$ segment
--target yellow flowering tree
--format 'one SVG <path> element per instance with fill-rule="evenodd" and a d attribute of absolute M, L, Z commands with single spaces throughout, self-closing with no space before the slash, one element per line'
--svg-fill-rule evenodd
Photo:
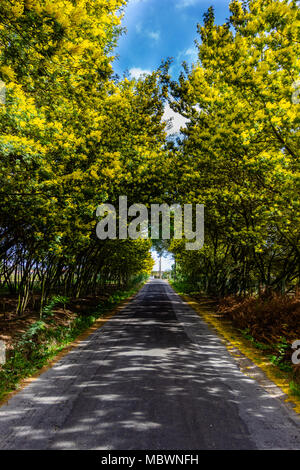
<path fill-rule="evenodd" d="M 95 235 L 95 209 L 101 202 L 116 202 L 123 193 L 135 202 L 140 195 L 145 201 L 150 189 L 159 192 L 163 187 L 160 177 L 160 169 L 165 168 L 163 146 L 165 134 L 161 119 L 163 108 L 157 73 L 138 81 L 125 79 L 119 82 L 113 78 L 113 52 L 120 30 L 123 0 L 58 0 L 17 1 L 4 0 L 0 6 L 0 77 L 6 88 L 5 103 L 0 104 L 1 214 L 0 271 L 2 282 L 19 295 L 18 313 L 22 314 L 34 290 L 38 286 L 42 293 L 41 305 L 52 291 L 77 296 L 94 290 L 104 279 L 123 282 L 142 272 L 149 272 L 153 264 L 149 252 L 149 243 L 142 240 L 125 243 L 116 241 L 100 242 Z"/>
<path fill-rule="evenodd" d="M 172 94 L 176 99 L 171 106 L 186 116 L 189 120 L 182 143 L 178 165 L 181 169 L 182 179 L 181 189 L 182 199 L 191 202 L 203 202 L 206 206 L 206 243 L 204 249 L 195 253 L 184 252 L 181 244 L 174 243 L 173 248 L 181 262 L 184 272 L 204 289 L 214 293 L 247 292 L 262 288 L 268 291 L 293 289 L 299 281 L 300 254 L 299 249 L 299 114 L 300 105 L 295 96 L 295 84 L 299 78 L 300 66 L 299 58 L 300 49 L 299 10 L 295 1 L 279 0 L 252 0 L 241 2 L 233 0 L 230 5 L 231 15 L 227 23 L 220 26 L 215 24 L 213 8 L 209 9 L 204 18 L 204 25 L 198 27 L 201 41 L 197 42 L 199 51 L 198 60 L 188 72 L 182 75 L 178 83 L 172 83 Z"/>

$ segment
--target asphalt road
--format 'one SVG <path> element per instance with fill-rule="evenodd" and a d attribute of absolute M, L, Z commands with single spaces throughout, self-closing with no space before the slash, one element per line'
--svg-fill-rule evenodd
<path fill-rule="evenodd" d="M 280 400 L 269 395 L 258 383 L 241 372 L 235 360 L 215 334 L 188 305 L 184 303 L 165 281 L 150 281 L 130 304 L 47 371 L 0 408 L 0 449 L 48 449 L 143 450 L 262 449 L 300 449 L 299 418 Z"/>

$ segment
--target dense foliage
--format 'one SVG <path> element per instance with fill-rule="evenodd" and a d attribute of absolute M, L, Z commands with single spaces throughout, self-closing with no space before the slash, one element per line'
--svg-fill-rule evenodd
<path fill-rule="evenodd" d="M 150 244 L 147 240 L 127 241 L 99 241 L 95 234 L 96 219 L 95 212 L 98 205 L 108 201 L 115 203 L 120 195 L 126 194 L 129 200 L 143 202 L 149 199 L 149 191 L 156 187 L 160 192 L 164 154 L 162 150 L 165 134 L 161 119 L 163 108 L 157 72 L 141 80 L 120 80 L 113 75 L 113 51 L 119 33 L 123 0 L 34 0 L 3 0 L 0 6 L 0 78 L 6 87 L 6 100 L 0 107 L 0 180 L 1 184 L 0 215 L 0 274 L 2 284 L 19 295 L 18 314 L 23 312 L 35 289 L 42 292 L 41 308 L 51 291 L 74 297 L 95 291 L 98 284 L 108 282 L 125 283 L 134 276 L 151 271 L 153 262 L 149 252 Z"/>
<path fill-rule="evenodd" d="M 231 16 L 226 24 L 216 26 L 212 7 L 205 16 L 203 26 L 199 26 L 198 61 L 181 75 L 179 82 L 171 83 L 172 107 L 189 119 L 187 126 L 176 153 L 179 175 L 176 189 L 182 201 L 205 203 L 206 239 L 204 249 L 196 252 L 184 250 L 184 244 L 175 240 L 171 247 L 180 266 L 177 273 L 205 292 L 219 295 L 277 291 L 282 292 L 293 291 L 299 286 L 300 266 L 299 235 L 299 182 L 300 106 L 296 89 L 300 68 L 300 14 L 296 1 L 280 0 L 252 0 L 241 2 L 233 0 L 230 5 Z"/>
<path fill-rule="evenodd" d="M 206 13 L 203 26 L 199 25 L 198 60 L 189 70 L 187 66 L 177 82 L 172 82 L 163 68 L 138 80 L 120 79 L 113 74 L 114 48 L 121 30 L 122 9 L 126 0 L 2 0 L 0 7 L 0 78 L 5 85 L 6 97 L 0 108 L 0 176 L 1 188 L 0 211 L 0 283 L 19 298 L 17 312 L 22 314 L 35 290 L 41 293 L 40 309 L 51 293 L 72 297 L 89 294 L 108 281 L 124 285 L 134 276 L 150 272 L 153 264 L 149 251 L 151 243 L 146 240 L 97 240 L 95 233 L 97 206 L 103 202 L 117 203 L 120 195 L 126 195 L 129 203 L 205 203 L 205 247 L 199 251 L 185 251 L 184 241 L 175 240 L 167 247 L 175 254 L 177 274 L 207 293 L 219 295 L 294 290 L 299 286 L 299 99 L 295 99 L 300 67 L 299 8 L 294 0 L 267 0 L 231 1 L 231 16 L 226 24 L 216 26 L 212 7 Z M 162 120 L 167 89 L 170 85 L 170 105 L 189 120 L 178 143 L 166 142 L 166 125 Z M 164 250 L 166 243 L 157 241 L 158 252 Z"/>

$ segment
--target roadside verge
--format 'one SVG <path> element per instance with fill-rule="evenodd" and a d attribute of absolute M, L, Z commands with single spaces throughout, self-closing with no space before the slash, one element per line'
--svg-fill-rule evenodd
<path fill-rule="evenodd" d="M 43 355 L 37 358 L 38 354 L 33 354 L 32 359 L 23 359 L 21 355 L 17 356 L 18 361 L 9 360 L 0 370 L 0 406 L 4 405 L 13 396 L 36 379 L 43 373 L 54 366 L 54 365 L 95 331 L 100 328 L 117 313 L 123 309 L 133 300 L 144 284 L 144 282 L 124 291 L 115 300 L 113 296 L 107 304 L 99 306 L 93 313 L 86 318 L 87 321 L 82 322 L 78 325 L 73 324 L 66 328 L 67 335 L 55 340 L 55 345 L 48 339 L 43 346 Z M 24 367 L 22 371 L 22 363 L 24 363 Z"/>
<path fill-rule="evenodd" d="M 204 302 L 200 302 L 191 296 L 180 292 L 172 284 L 172 287 L 183 300 L 196 311 L 197 314 L 208 324 L 212 327 L 226 346 L 230 354 L 234 357 L 243 373 L 259 382 L 271 395 L 284 400 L 294 412 L 300 414 L 300 397 L 294 394 L 290 387 L 290 382 L 291 378 L 289 374 L 281 370 L 269 361 L 269 359 L 237 330 L 230 321 L 223 318 L 211 307 Z"/>

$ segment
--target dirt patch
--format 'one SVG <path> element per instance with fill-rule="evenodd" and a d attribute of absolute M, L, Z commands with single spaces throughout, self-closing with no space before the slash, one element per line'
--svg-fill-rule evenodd
<path fill-rule="evenodd" d="M 33 324 L 40 319 L 40 313 L 38 308 L 39 300 L 38 296 L 29 304 L 23 316 L 17 316 L 16 312 L 18 300 L 17 296 L 1 296 L 0 303 L 0 339 L 6 343 L 6 349 L 8 352 L 13 349 L 14 344 L 28 329 Z M 70 299 L 64 308 L 61 306 L 55 306 L 52 310 L 53 314 L 51 317 L 54 323 L 57 327 L 62 326 L 69 326 L 79 314 L 81 315 L 90 314 L 101 302 L 105 302 L 116 289 L 112 287 L 108 286 L 103 293 L 95 296 L 89 296 L 82 298 Z"/>

